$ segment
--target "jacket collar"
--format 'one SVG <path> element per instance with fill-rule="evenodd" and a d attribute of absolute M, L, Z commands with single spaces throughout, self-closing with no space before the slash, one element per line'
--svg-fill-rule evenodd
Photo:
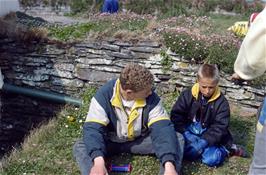
<path fill-rule="evenodd" d="M 192 88 L 191 90 L 192 94 L 193 97 L 197 99 L 195 100 L 198 100 L 198 97 L 200 92 L 199 87 L 199 83 L 195 83 Z M 214 93 L 208 101 L 208 103 L 213 101 L 220 97 L 221 93 L 220 89 L 217 85 L 214 92 Z"/>

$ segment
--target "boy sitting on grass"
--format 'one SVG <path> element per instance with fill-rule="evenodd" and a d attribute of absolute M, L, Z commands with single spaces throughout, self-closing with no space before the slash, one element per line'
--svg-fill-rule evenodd
<path fill-rule="evenodd" d="M 204 64 L 199 67 L 197 78 L 197 83 L 193 85 L 193 87 L 182 92 L 172 109 L 171 114 L 171 119 L 175 126 L 176 131 L 182 133 L 185 139 L 184 158 L 190 160 L 200 159 L 205 164 L 209 166 L 217 166 L 223 163 L 225 159 L 228 155 L 236 155 L 246 157 L 247 154 L 242 147 L 238 147 L 232 143 L 232 137 L 228 128 L 230 119 L 230 109 L 228 101 L 221 92 L 218 86 L 219 80 L 219 69 L 214 65 L 208 64 Z"/>
<path fill-rule="evenodd" d="M 161 102 L 160 98 L 152 89 L 154 79 L 152 73 L 144 67 L 137 64 L 128 64 L 122 71 L 119 78 L 109 81 L 98 90 L 91 101 L 87 116 L 83 129 L 83 139 L 76 142 L 73 149 L 76 160 L 80 168 L 82 175 L 107 175 L 106 158 L 112 155 L 123 153 L 128 153 L 146 155 L 155 154 L 160 161 L 160 174 L 165 175 L 177 175 L 180 170 L 183 152 L 183 147 L 179 141 L 173 125 Z M 182 140 L 182 134 L 179 139 Z"/>

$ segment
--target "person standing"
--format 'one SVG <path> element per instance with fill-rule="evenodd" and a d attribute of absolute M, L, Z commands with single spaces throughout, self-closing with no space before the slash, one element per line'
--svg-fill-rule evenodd
<path fill-rule="evenodd" d="M 119 9 L 119 4 L 118 0 L 105 0 L 103 4 L 102 11 L 102 13 L 117 13 Z"/>
<path fill-rule="evenodd" d="M 234 65 L 234 69 L 235 73 L 231 77 L 232 80 L 251 80 L 255 78 L 264 74 L 266 70 L 266 4 L 264 10 L 258 14 L 256 18 L 250 27 L 250 28 L 242 43 L 236 60 Z M 258 119 L 253 156 L 253 160 L 250 167 L 249 171 L 249 175 L 262 175 L 266 174 L 266 98 L 264 98 L 261 109 L 258 114 Z"/>

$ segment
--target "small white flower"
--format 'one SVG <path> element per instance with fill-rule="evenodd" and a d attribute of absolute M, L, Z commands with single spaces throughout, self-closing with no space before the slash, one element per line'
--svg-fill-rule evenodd
<path fill-rule="evenodd" d="M 66 128 L 68 128 L 68 125 L 65 125 Z"/>

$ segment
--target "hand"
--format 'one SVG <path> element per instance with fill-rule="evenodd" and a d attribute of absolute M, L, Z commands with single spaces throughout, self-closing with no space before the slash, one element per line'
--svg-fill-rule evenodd
<path fill-rule="evenodd" d="M 232 74 L 233 75 L 229 78 L 233 81 L 236 80 L 241 80 L 242 78 L 236 73 Z"/>
<path fill-rule="evenodd" d="M 107 170 L 105 166 L 105 162 L 103 158 L 104 157 L 96 157 L 94 160 L 94 164 L 91 169 L 89 175 L 108 175 Z"/>
<path fill-rule="evenodd" d="M 237 73 L 234 73 L 230 78 L 230 79 L 234 84 L 238 85 L 242 85 L 244 81 Z"/>
<path fill-rule="evenodd" d="M 177 171 L 176 171 L 175 167 L 172 162 L 167 162 L 164 164 L 165 172 L 164 170 L 164 175 L 178 175 Z"/>

